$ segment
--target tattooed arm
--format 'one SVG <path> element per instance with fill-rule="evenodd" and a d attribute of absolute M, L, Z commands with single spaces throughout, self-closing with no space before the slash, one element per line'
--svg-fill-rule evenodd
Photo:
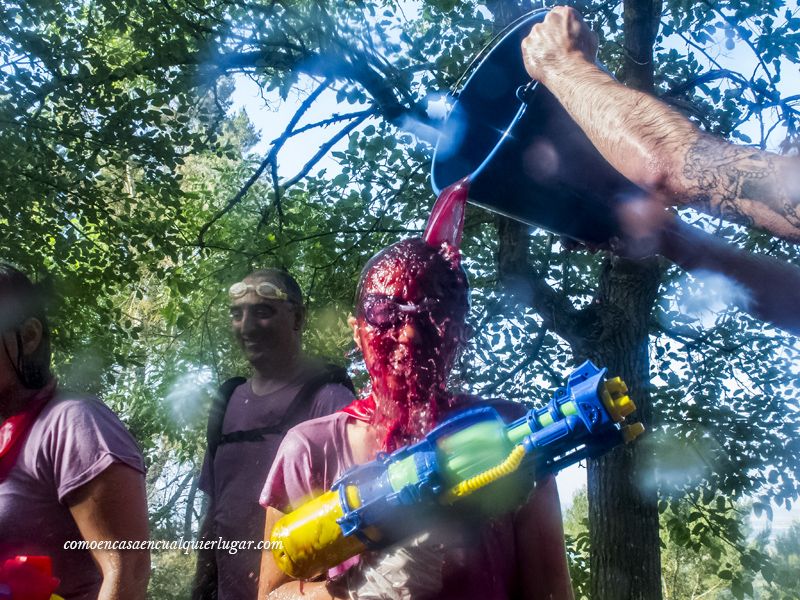
<path fill-rule="evenodd" d="M 777 155 L 747 147 L 737 146 L 705 134 L 696 132 L 690 144 L 682 154 L 683 160 L 682 170 L 675 184 L 676 192 L 686 198 L 686 202 L 706 212 L 728 218 L 733 221 L 760 227 L 788 240 L 800 242 L 800 159 Z"/>
<path fill-rule="evenodd" d="M 800 159 L 772 154 L 748 147 L 737 146 L 701 132 L 686 118 L 654 97 L 622 86 L 595 64 L 597 40 L 576 11 L 566 7 L 554 7 L 541 24 L 536 24 L 522 46 L 524 61 L 529 74 L 543 84 L 552 92 L 605 158 L 618 170 L 632 181 L 655 194 L 667 204 L 686 204 L 738 222 L 763 228 L 787 240 L 800 241 Z"/>

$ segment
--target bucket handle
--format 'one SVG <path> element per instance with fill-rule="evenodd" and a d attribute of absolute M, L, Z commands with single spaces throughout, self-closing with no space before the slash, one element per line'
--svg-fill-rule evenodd
<path fill-rule="evenodd" d="M 533 80 L 524 85 L 519 86 L 516 91 L 515 95 L 520 102 L 527 105 L 532 98 L 533 94 L 538 86 L 539 81 Z"/>

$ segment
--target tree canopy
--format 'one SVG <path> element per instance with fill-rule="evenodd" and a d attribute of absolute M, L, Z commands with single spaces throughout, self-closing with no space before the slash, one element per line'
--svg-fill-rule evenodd
<path fill-rule="evenodd" d="M 166 537 L 192 534 L 199 504 L 195 478 L 203 450 L 202 423 L 215 384 L 246 369 L 228 337 L 224 289 L 255 266 L 284 266 L 296 272 L 313 312 L 306 347 L 344 363 L 350 344 L 345 322 L 361 267 L 376 250 L 400 238 L 417 234 L 433 200 L 428 177 L 431 147 L 408 128 L 423 121 L 430 94 L 451 89 L 477 53 L 504 25 L 538 4 L 520 0 L 390 2 L 381 0 L 255 1 L 233 0 L 34 0 L 3 2 L 0 15 L 0 256 L 53 283 L 56 363 L 63 382 L 104 396 L 122 414 L 149 456 L 153 530 Z M 662 593 L 658 514 L 674 542 L 695 550 L 729 542 L 744 569 L 730 570 L 739 598 L 754 574 L 774 575 L 764 554 L 752 554 L 730 511 L 745 497 L 759 513 L 798 501 L 798 341 L 727 304 L 714 280 L 690 275 L 658 258 L 635 261 L 563 248 L 555 236 L 470 208 L 463 249 L 472 284 L 474 340 L 461 359 L 461 383 L 479 393 L 542 402 L 575 362 L 589 357 L 625 378 L 651 432 L 634 447 L 620 450 L 590 468 L 593 596 L 655 599 Z M 706 130 L 741 143 L 787 152 L 798 151 L 800 19 L 797 3 L 784 0 L 573 2 L 600 36 L 601 60 L 622 82 L 655 93 L 687 114 Z M 232 89 L 246 76 L 262 87 L 266 108 L 298 98 L 295 112 L 264 151 L 254 152 L 257 136 L 247 114 L 233 110 Z M 800 265 L 797 247 L 759 233 L 688 212 L 682 215 L 738 246 Z M 286 172 L 286 143 L 313 130 L 326 140 L 308 152 L 299 171 Z M 633 540 L 627 550 L 642 554 L 621 575 L 618 540 Z M 311 108 L 332 97 L 330 115 L 310 120 Z"/>

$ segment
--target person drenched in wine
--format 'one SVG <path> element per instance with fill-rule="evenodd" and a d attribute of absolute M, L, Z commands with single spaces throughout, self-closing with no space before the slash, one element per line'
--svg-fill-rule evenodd
<path fill-rule="evenodd" d="M 477 397 L 450 392 L 447 385 L 453 363 L 466 338 L 469 289 L 458 246 L 463 222 L 463 200 L 443 209 L 441 197 L 424 237 L 404 240 L 381 251 L 368 262 L 362 273 L 356 297 L 355 316 L 350 319 L 356 344 L 363 354 L 370 381 L 368 393 L 338 413 L 305 422 L 291 430 L 282 443 L 262 493 L 261 503 L 267 510 L 265 540 L 280 517 L 329 488 L 350 467 L 374 460 L 379 452 L 387 452 L 417 441 L 456 410 L 481 402 Z M 262 556 L 259 598 L 472 598 L 484 600 L 515 598 L 572 598 L 557 491 L 553 478 L 544 481 L 518 510 L 478 525 L 461 521 L 461 527 L 435 528 L 384 551 L 369 551 L 334 568 L 320 581 L 295 581 L 280 571 L 268 550 Z M 497 400 L 493 404 L 509 421 L 524 413 L 522 406 Z"/>

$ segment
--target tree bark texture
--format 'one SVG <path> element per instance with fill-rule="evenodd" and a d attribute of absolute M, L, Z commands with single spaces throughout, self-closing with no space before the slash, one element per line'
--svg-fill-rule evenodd
<path fill-rule="evenodd" d="M 617 449 L 598 459 L 588 461 L 589 525 L 591 548 L 591 596 L 593 600 L 657 600 L 661 598 L 661 575 L 657 497 L 655 489 L 647 485 L 646 465 L 651 463 L 646 455 L 648 446 L 634 443 Z M 630 396 L 638 407 L 638 416 L 647 427 L 653 421 L 649 390 L 648 321 L 658 290 L 661 274 L 655 259 L 640 261 L 609 259 L 604 266 L 595 303 L 600 324 L 600 337 L 589 339 L 580 354 L 609 369 L 609 374 L 621 377 L 628 384 Z"/>
<path fill-rule="evenodd" d="M 523 278 L 530 290 L 529 304 L 543 317 L 545 326 L 569 342 L 577 363 L 587 358 L 608 369 L 611 376 L 620 376 L 628 384 L 631 396 L 638 408 L 638 417 L 647 425 L 653 422 L 649 390 L 649 318 L 657 296 L 662 274 L 656 259 L 635 261 L 618 258 L 606 258 L 599 280 L 593 304 L 577 311 L 566 295 L 553 289 L 529 264 L 527 227 L 498 216 L 498 268 L 501 278 Z M 662 596 L 657 491 L 644 485 L 647 460 L 645 445 L 631 444 L 590 463 L 588 483 L 591 550 L 591 600 L 660 600 Z M 624 78 L 629 86 L 648 91 L 653 90 L 653 47 L 660 20 L 661 0 L 624 0 L 625 50 Z"/>
<path fill-rule="evenodd" d="M 659 600 L 662 596 L 657 491 L 646 483 L 647 445 L 635 444 L 620 448 L 598 459 L 589 461 L 588 477 L 589 521 L 591 548 L 591 596 L 593 600 Z M 636 261 L 615 258 L 607 260 L 601 275 L 596 299 L 601 335 L 581 352 L 627 382 L 631 397 L 637 405 L 639 417 L 647 426 L 653 422 L 649 385 L 648 322 L 661 280 L 661 272 L 655 259 Z M 625 60 L 623 74 L 626 85 L 648 92 L 653 92 L 653 47 L 661 16 L 661 0 L 625 0 L 623 7 Z"/>
<path fill-rule="evenodd" d="M 654 55 L 653 48 L 660 24 L 662 8 L 662 0 L 624 0 L 623 7 L 624 47 L 624 62 L 621 76 L 627 86 L 652 93 L 654 85 Z"/>

